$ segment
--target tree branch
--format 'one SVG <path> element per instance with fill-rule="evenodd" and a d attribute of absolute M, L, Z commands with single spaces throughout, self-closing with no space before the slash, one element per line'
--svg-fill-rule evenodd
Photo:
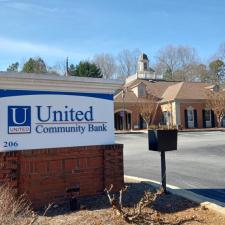
<path fill-rule="evenodd" d="M 128 211 L 130 212 L 125 211 L 123 207 L 123 193 L 125 193 L 126 192 L 128 187 L 126 186 L 118 192 L 120 193 L 119 198 L 119 202 L 116 200 L 114 195 L 111 195 L 111 190 L 112 192 L 113 185 L 111 185 L 109 189 L 105 188 L 105 191 L 107 195 L 111 206 L 112 206 L 113 210 L 115 210 L 117 214 L 121 216 L 126 222 L 130 223 L 137 219 L 142 213 L 142 210 L 146 207 L 153 204 L 157 197 L 163 193 L 163 189 L 161 187 L 159 190 L 152 192 L 145 192 L 143 196 L 137 204 L 138 205 L 134 205 L 132 212 Z"/>

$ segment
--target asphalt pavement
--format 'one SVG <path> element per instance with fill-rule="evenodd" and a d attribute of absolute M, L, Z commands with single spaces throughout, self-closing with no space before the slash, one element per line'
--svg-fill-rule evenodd
<path fill-rule="evenodd" d="M 221 202 L 225 205 L 225 132 L 217 131 L 211 132 L 189 132 L 179 133 L 178 138 L 178 150 L 174 151 L 166 152 L 167 179 L 167 183 L 171 185 L 176 186 L 183 189 L 187 189 L 201 195 Z M 137 134 L 116 134 L 116 142 L 124 144 L 124 170 L 126 175 L 140 177 L 154 180 L 159 182 L 161 178 L 160 153 L 148 150 L 148 143 L 147 134 L 141 133 Z"/>

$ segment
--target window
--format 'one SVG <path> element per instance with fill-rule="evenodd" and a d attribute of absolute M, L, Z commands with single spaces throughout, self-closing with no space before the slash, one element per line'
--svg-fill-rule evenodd
<path fill-rule="evenodd" d="M 145 95 L 145 87 L 142 83 L 142 85 L 139 85 L 138 90 L 138 94 L 140 97 L 144 97 Z"/>
<path fill-rule="evenodd" d="M 206 108 L 205 113 L 205 121 L 211 121 L 211 110 L 207 110 Z"/>
<path fill-rule="evenodd" d="M 144 70 L 145 70 L 149 69 L 147 67 L 147 63 L 145 61 L 144 66 Z"/>

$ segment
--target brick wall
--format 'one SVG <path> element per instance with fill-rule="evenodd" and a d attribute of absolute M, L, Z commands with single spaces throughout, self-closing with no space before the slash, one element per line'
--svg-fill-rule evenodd
<path fill-rule="evenodd" d="M 0 153 L 0 183 L 4 183 L 11 184 L 9 185 L 13 188 L 17 188 L 18 186 L 18 165 L 18 156 L 17 152 L 9 152 L 5 153 Z"/>
<path fill-rule="evenodd" d="M 27 198 L 31 201 L 34 208 L 40 207 L 48 204 L 49 202 L 60 203 L 66 201 L 66 190 L 70 188 L 80 186 L 80 196 L 84 196 L 95 195 L 103 193 L 105 187 L 114 184 L 114 190 L 120 189 L 123 185 L 123 145 L 117 144 L 112 145 L 63 148 L 20 151 L 16 152 L 0 153 L 0 183 L 8 183 L 14 187 L 19 195 L 26 193 Z"/>

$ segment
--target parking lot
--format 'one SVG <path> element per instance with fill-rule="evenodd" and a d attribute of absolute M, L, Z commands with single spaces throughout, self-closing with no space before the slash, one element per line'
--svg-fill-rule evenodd
<path fill-rule="evenodd" d="M 184 189 L 188 189 L 205 196 L 219 201 L 225 203 L 225 132 L 191 132 L 179 133 L 178 138 L 178 151 L 166 152 L 167 174 L 167 183 Z M 151 179 L 151 180 L 160 181 L 160 153 L 151 151 L 148 150 L 148 143 L 147 134 L 142 133 L 138 134 L 117 134 L 116 139 L 117 143 L 124 143 L 124 167 L 126 175 L 134 176 Z"/>

